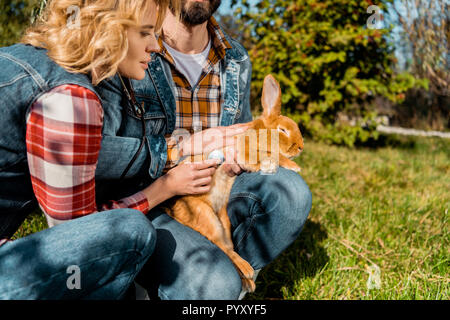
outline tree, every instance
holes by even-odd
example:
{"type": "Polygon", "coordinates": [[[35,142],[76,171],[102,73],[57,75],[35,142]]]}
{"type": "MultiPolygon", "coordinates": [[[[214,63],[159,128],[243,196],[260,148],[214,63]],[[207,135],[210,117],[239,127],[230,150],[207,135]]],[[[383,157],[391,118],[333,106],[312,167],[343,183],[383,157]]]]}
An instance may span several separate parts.
{"type": "MultiPolygon", "coordinates": [[[[390,31],[367,28],[368,17],[367,8],[374,4],[369,0],[257,0],[255,10],[251,10],[249,0],[242,0],[236,12],[242,26],[252,29],[251,36],[253,45],[249,51],[253,64],[252,88],[254,102],[257,102],[265,75],[269,73],[273,74],[281,84],[283,96],[283,107],[293,114],[294,118],[300,121],[301,126],[306,133],[314,137],[333,143],[343,143],[351,146],[357,141],[365,141],[371,137],[377,138],[374,108],[372,102],[376,96],[383,96],[394,102],[402,101],[406,90],[422,83],[407,73],[395,74],[393,67],[396,59],[392,47],[385,37],[390,31]],[[340,120],[342,114],[359,119],[355,126],[340,120]]],[[[386,9],[382,1],[379,5],[381,10],[386,9]]]]}
{"type": "MultiPolygon", "coordinates": [[[[2,0],[0,3],[0,46],[8,46],[18,42],[26,29],[32,22],[41,4],[41,0],[2,0]]],[[[43,4],[46,1],[42,1],[43,4]]]]}
{"type": "Polygon", "coordinates": [[[409,57],[407,68],[415,77],[427,79],[429,83],[429,91],[415,90],[409,93],[408,105],[402,107],[415,108],[409,112],[414,115],[418,113],[426,113],[421,116],[430,117],[431,126],[442,131],[445,126],[450,127],[450,41],[450,2],[443,0],[397,0],[389,5],[391,14],[389,16],[393,24],[401,26],[403,39],[406,53],[409,57]]]}

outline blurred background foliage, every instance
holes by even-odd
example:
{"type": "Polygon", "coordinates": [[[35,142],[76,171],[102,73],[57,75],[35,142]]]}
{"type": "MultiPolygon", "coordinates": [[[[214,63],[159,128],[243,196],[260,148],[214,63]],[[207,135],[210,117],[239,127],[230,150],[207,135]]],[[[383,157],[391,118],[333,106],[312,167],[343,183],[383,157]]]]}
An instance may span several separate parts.
{"type": "Polygon", "coordinates": [[[403,117],[410,118],[412,122],[411,126],[431,127],[437,130],[444,130],[450,127],[450,55],[449,51],[450,45],[450,0],[444,0],[412,0],[408,1],[396,1],[388,3],[388,9],[390,13],[387,17],[389,22],[401,31],[398,49],[405,58],[403,67],[416,77],[428,80],[430,90],[420,90],[414,89],[409,91],[406,97],[405,103],[401,105],[393,119],[400,123],[403,117]]]}
{"type": "Polygon", "coordinates": [[[260,90],[264,76],[268,73],[273,73],[282,85],[283,105],[300,124],[304,132],[313,138],[339,144],[352,145],[378,138],[377,126],[383,118],[389,118],[390,124],[421,129],[449,130],[449,53],[448,49],[449,23],[448,1],[390,0],[293,0],[233,0],[232,4],[237,4],[233,15],[237,18],[228,17],[222,21],[233,20],[232,29],[239,25],[239,32],[233,33],[248,48],[253,64],[252,100],[254,106],[259,106],[260,90]],[[378,6],[382,14],[376,30],[368,27],[368,19],[374,14],[366,11],[372,5],[378,6]],[[405,55],[400,64],[397,52],[405,55]]]}
{"type": "Polygon", "coordinates": [[[0,46],[6,46],[11,45],[19,41],[26,28],[30,25],[39,9],[42,0],[0,0],[0,46]]]}
{"type": "MultiPolygon", "coordinates": [[[[249,52],[253,64],[251,104],[255,113],[260,111],[260,99],[263,77],[269,73],[273,74],[282,86],[284,113],[298,121],[304,135],[322,141],[350,146],[378,139],[377,126],[380,122],[380,115],[387,117],[391,124],[420,129],[450,130],[449,71],[449,45],[450,29],[448,0],[257,0],[231,0],[232,9],[225,14],[217,14],[217,18],[228,33],[242,43],[249,52]],[[381,8],[380,29],[368,28],[368,19],[375,16],[367,10],[372,4],[381,8]],[[400,52],[403,58],[401,62],[395,52],[400,52]]],[[[46,0],[2,0],[0,6],[0,47],[16,43],[46,0]]]]}

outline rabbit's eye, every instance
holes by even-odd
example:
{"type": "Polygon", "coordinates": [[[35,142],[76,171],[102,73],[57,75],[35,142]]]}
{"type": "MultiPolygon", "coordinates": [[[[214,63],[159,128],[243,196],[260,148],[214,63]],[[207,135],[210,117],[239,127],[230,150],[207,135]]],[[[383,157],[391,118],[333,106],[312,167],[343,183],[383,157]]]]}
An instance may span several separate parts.
{"type": "Polygon", "coordinates": [[[278,129],[287,135],[287,132],[284,128],[278,127],[278,129]]]}

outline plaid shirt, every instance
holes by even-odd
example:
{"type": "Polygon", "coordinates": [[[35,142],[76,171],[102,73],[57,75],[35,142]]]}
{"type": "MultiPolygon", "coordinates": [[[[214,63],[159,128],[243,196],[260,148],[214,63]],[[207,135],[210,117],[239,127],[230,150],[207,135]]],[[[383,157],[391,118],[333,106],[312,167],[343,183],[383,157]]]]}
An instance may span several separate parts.
{"type": "Polygon", "coordinates": [[[26,137],[27,155],[33,190],[40,206],[44,213],[56,220],[66,220],[90,214],[95,212],[120,208],[134,208],[146,214],[149,210],[147,198],[140,192],[132,196],[116,201],[111,201],[105,204],[96,204],[95,197],[95,171],[102,139],[103,110],[100,102],[95,94],[86,88],[74,85],[62,85],[41,96],[32,106],[28,116],[26,137]]]}
{"type": "MultiPolygon", "coordinates": [[[[162,43],[162,37],[158,38],[161,49],[160,55],[168,61],[170,65],[175,86],[174,90],[176,105],[176,120],[175,129],[183,128],[192,133],[218,126],[219,123],[222,99],[220,77],[220,61],[225,57],[226,49],[232,48],[230,44],[226,39],[223,33],[215,19],[212,16],[208,22],[207,26],[211,39],[211,48],[208,57],[203,66],[203,70],[197,84],[193,88],[184,75],[176,69],[174,60],[162,43]]],[[[176,160],[178,160],[178,151],[176,148],[176,142],[167,135],[166,138],[168,150],[168,159],[166,165],[166,170],[176,165],[176,160]]]]}

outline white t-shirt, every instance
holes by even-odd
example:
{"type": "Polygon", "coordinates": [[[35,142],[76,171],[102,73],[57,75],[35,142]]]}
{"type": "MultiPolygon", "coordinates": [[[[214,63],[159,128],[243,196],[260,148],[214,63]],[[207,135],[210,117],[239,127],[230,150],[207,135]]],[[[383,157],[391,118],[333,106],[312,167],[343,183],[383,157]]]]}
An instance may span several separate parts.
{"type": "Polygon", "coordinates": [[[203,52],[196,54],[188,54],[182,53],[174,49],[167,44],[163,40],[163,44],[175,61],[175,65],[178,71],[182,73],[190,83],[191,87],[193,87],[197,84],[202,73],[203,68],[206,60],[207,60],[211,46],[211,39],[203,52]]]}

